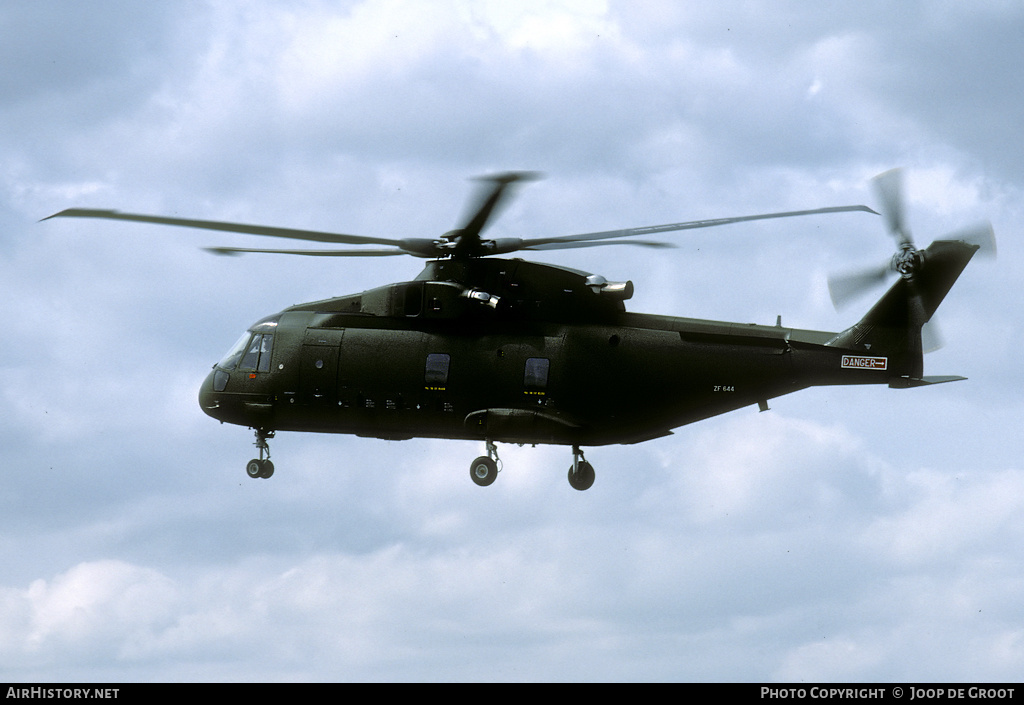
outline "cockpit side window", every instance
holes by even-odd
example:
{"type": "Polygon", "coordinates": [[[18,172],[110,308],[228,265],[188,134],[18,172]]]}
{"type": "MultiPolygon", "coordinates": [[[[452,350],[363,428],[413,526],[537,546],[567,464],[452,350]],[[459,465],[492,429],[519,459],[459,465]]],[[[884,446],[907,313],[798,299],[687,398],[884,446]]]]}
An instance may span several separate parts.
{"type": "Polygon", "coordinates": [[[273,335],[246,332],[217,365],[221,369],[228,371],[237,368],[242,371],[255,371],[266,372],[270,371],[273,343],[273,335]]]}
{"type": "Polygon", "coordinates": [[[273,337],[271,334],[254,334],[246,347],[238,367],[239,371],[255,371],[268,372],[270,367],[273,337]]]}
{"type": "Polygon", "coordinates": [[[260,355],[257,370],[261,372],[269,372],[270,370],[273,342],[273,335],[269,334],[263,334],[260,346],[260,355]]]}
{"type": "Polygon", "coordinates": [[[262,335],[254,335],[250,341],[242,358],[238,367],[241,371],[248,371],[255,370],[258,364],[262,335]]]}

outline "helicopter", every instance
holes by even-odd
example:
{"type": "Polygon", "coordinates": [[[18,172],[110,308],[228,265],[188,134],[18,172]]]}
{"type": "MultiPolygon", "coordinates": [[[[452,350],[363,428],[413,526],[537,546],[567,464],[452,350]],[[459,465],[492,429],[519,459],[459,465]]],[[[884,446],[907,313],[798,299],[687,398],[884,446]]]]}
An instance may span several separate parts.
{"type": "Polygon", "coordinates": [[[259,456],[246,465],[248,477],[266,479],[275,474],[268,441],[279,431],[338,433],[392,440],[422,437],[483,441],[486,453],[470,463],[470,477],[478,486],[492,485],[501,469],[496,443],[554,444],[572,447],[568,482],[577,491],[592,487],[596,471],[584,457],[583,447],[638,443],[670,435],[678,427],[752,405],[768,411],[768,400],[814,386],[881,384],[903,389],[966,379],[960,376],[924,376],[923,369],[927,323],[966,265],[979,250],[995,253],[994,234],[986,223],[916,249],[905,221],[900,169],[874,177],[882,212],[860,205],[752,215],[543,238],[485,238],[482,234],[499,207],[520,184],[539,178],[535,172],[507,172],[479,178],[482,185],[463,226],[437,237],[396,239],[77,208],[48,216],[132,221],[372,248],[329,250],[207,247],[216,254],[268,253],[334,257],[411,255],[428,261],[417,278],[352,294],[292,306],[252,324],[206,376],[198,395],[201,410],[218,421],[252,428],[259,456]],[[717,321],[628,312],[624,303],[634,295],[633,281],[610,281],[600,275],[499,254],[614,245],[662,248],[672,244],[638,237],[752,221],[860,211],[882,216],[898,247],[882,265],[829,280],[836,307],[892,275],[896,281],[859,321],[839,332],[816,331],[769,325],[717,321]]]}

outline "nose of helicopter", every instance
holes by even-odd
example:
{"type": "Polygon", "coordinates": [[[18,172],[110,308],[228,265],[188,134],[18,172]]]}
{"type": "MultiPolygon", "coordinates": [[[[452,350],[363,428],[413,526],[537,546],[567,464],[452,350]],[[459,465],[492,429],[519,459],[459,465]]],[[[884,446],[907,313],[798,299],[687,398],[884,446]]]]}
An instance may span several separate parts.
{"type": "Polygon", "coordinates": [[[214,378],[216,373],[216,369],[210,371],[200,388],[198,396],[199,404],[204,413],[216,419],[220,420],[220,407],[219,394],[214,391],[214,378]]]}

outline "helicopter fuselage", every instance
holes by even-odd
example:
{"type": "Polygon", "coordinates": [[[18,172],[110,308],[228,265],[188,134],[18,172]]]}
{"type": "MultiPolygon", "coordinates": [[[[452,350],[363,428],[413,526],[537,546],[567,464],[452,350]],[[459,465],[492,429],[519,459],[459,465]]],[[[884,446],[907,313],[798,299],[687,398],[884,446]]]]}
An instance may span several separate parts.
{"type": "Polygon", "coordinates": [[[296,306],[258,321],[209,374],[199,394],[202,410],[218,420],[266,431],[307,431],[351,434],[395,440],[422,437],[594,446],[638,442],[670,434],[673,428],[753,404],[765,410],[769,399],[815,385],[887,383],[894,377],[896,360],[837,343],[841,334],[762,325],[731,323],[626,312],[624,302],[632,292],[631,282],[613,283],[583,272],[519,260],[488,259],[431,261],[418,279],[360,293],[296,306]]]}

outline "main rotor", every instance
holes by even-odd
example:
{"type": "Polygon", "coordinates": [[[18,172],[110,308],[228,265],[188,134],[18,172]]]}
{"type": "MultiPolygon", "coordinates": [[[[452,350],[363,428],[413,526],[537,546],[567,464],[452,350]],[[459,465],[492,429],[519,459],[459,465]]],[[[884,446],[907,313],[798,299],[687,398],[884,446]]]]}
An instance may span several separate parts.
{"type": "Polygon", "coordinates": [[[625,238],[675,231],[711,227],[748,221],[842,212],[859,211],[877,214],[873,209],[862,205],[844,206],[693,221],[553,237],[517,238],[484,238],[483,233],[500,208],[519,184],[539,179],[540,173],[523,171],[502,173],[476,178],[482,184],[468,210],[470,216],[462,226],[434,238],[387,238],[215,221],[136,214],[103,209],[71,208],[45,218],[68,217],[93,218],[151,223],[343,245],[376,245],[376,248],[314,250],[302,249],[214,247],[205,249],[216,254],[235,255],[246,253],[264,253],[340,257],[375,257],[409,255],[422,258],[463,260],[522,251],[536,251],[616,245],[628,245],[655,248],[676,247],[665,242],[625,238]]]}

